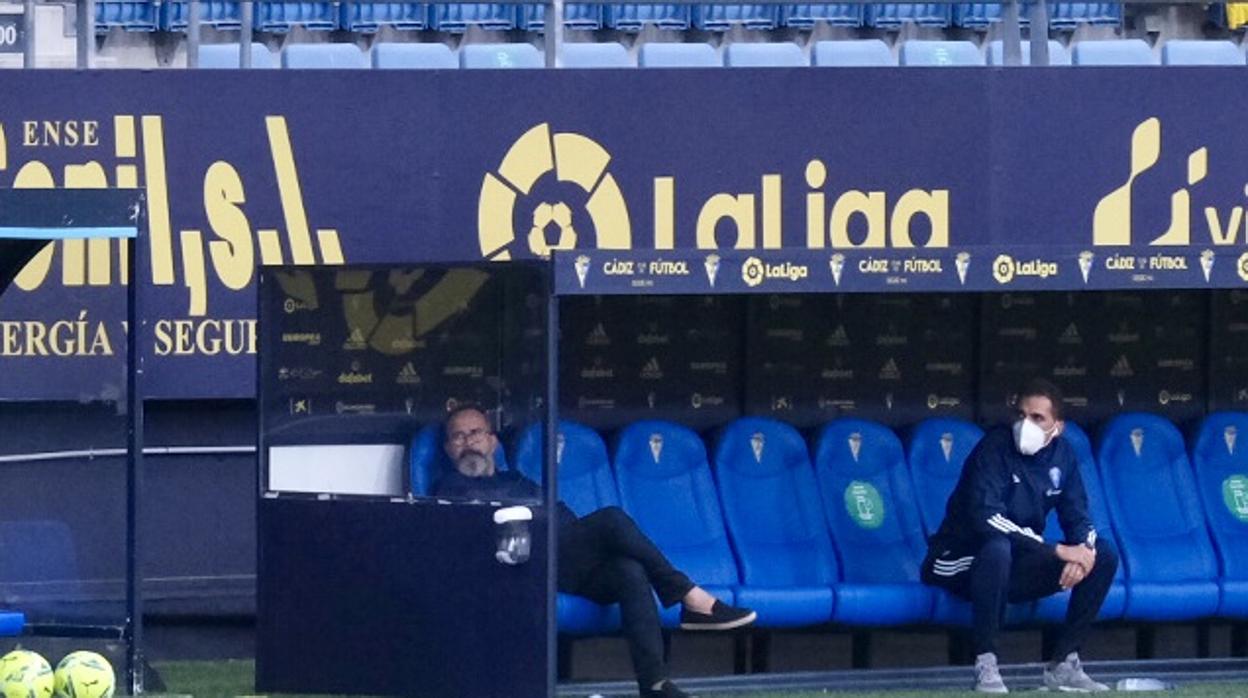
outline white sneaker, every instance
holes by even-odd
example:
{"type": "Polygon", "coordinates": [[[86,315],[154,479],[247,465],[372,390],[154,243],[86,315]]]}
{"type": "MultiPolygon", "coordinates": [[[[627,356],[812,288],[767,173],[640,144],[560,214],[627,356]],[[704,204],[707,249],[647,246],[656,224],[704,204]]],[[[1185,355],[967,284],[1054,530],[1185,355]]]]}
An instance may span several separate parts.
{"type": "Polygon", "coordinates": [[[1044,672],[1043,681],[1046,688],[1055,691],[1085,693],[1106,691],[1110,690],[1107,685],[1094,681],[1083,671],[1078,654],[1071,652],[1062,662],[1047,666],[1044,672]]]}
{"type": "Polygon", "coordinates": [[[976,656],[975,669],[976,679],[975,692],[1002,694],[1009,692],[1003,681],[999,671],[996,655],[992,653],[986,653],[976,656]]]}

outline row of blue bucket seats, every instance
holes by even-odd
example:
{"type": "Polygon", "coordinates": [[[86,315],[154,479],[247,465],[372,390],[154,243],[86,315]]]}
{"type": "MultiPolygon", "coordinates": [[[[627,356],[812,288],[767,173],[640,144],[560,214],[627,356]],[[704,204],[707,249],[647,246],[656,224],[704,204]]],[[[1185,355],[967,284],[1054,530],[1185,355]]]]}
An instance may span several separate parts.
{"type": "MultiPolygon", "coordinates": [[[[924,26],[982,28],[1002,19],[1000,3],[882,3],[865,5],[852,3],[775,5],[714,5],[704,4],[604,5],[571,3],[565,6],[565,24],[571,29],[637,31],[649,24],[664,29],[722,31],[738,26],[764,30],[778,27],[809,28],[822,21],[837,26],[894,29],[909,21],[924,26]]],[[[260,31],[285,32],[297,26],[311,30],[373,32],[386,26],[401,30],[465,31],[470,25],[492,30],[542,31],[544,9],[541,5],[491,4],[437,4],[363,1],[359,2],[257,2],[253,26],[260,31]]],[[[95,22],[99,33],[115,27],[135,31],[185,31],[188,23],[188,5],[186,1],[97,0],[95,22]]],[[[1051,3],[1051,27],[1058,29],[1072,28],[1080,24],[1120,24],[1122,17],[1121,3],[1051,3]]],[[[200,1],[202,23],[224,29],[236,29],[241,24],[240,3],[217,0],[200,1]]]]}
{"type": "MultiPolygon", "coordinates": [[[[984,56],[972,42],[914,40],[902,42],[896,59],[889,47],[878,39],[817,42],[808,56],[797,44],[789,42],[729,44],[722,53],[705,43],[643,43],[635,59],[621,43],[565,43],[561,55],[562,66],[571,68],[692,67],[816,67],[968,66],[1005,65],[1002,41],[990,41],[984,56]]],[[[423,69],[486,68],[542,68],[545,64],[544,56],[532,43],[468,44],[456,52],[441,42],[425,43],[380,43],[365,53],[353,44],[291,44],[281,53],[281,65],[286,68],[423,69]]],[[[1142,40],[1080,41],[1070,53],[1057,41],[1049,41],[1049,65],[1155,65],[1153,52],[1142,40]]],[[[1171,40],[1162,47],[1162,65],[1245,65],[1245,53],[1227,40],[1171,40]]],[[[238,44],[201,45],[199,67],[232,69],[240,64],[238,44]]],[[[263,44],[251,44],[253,68],[277,68],[278,60],[263,44]]],[[[1023,64],[1030,64],[1030,43],[1023,43],[1023,64]]]]}
{"type": "MultiPolygon", "coordinates": [[[[838,419],[817,430],[809,445],[793,427],[767,418],[741,418],[715,433],[709,453],[700,436],[677,424],[660,421],[635,422],[615,435],[610,451],[596,431],[574,423],[561,423],[558,449],[560,497],[581,516],[605,506],[621,506],[678,566],[721,598],[759,610],[759,627],[774,628],[835,623],[854,626],[966,625],[970,618],[969,604],[918,582],[926,539],[939,525],[965,459],[984,432],[967,421],[940,418],[923,421],[906,433],[905,445],[891,429],[870,421],[838,419]]],[[[1078,455],[1094,521],[1104,538],[1115,541],[1123,561],[1100,618],[1157,621],[1248,617],[1248,444],[1236,440],[1248,431],[1248,413],[1217,413],[1205,419],[1186,442],[1174,424],[1152,414],[1130,413],[1112,419],[1100,432],[1095,449],[1081,430],[1068,421],[1065,435],[1078,455]]],[[[416,435],[409,450],[413,492],[423,495],[449,466],[441,448],[441,426],[431,424],[416,435]]],[[[561,593],[558,604],[560,632],[572,634],[608,633],[619,626],[618,610],[561,593]]],[[[1013,624],[1057,623],[1064,619],[1067,593],[1033,603],[1012,605],[1008,617],[1013,624]]],[[[532,426],[518,437],[510,462],[527,476],[540,481],[541,429],[532,426]]],[[[1061,537],[1055,515],[1045,528],[1050,541],[1061,537]]],[[[676,609],[667,609],[662,618],[669,628],[678,624],[676,609]]],[[[509,460],[500,447],[497,459],[505,469],[509,460]]]]}

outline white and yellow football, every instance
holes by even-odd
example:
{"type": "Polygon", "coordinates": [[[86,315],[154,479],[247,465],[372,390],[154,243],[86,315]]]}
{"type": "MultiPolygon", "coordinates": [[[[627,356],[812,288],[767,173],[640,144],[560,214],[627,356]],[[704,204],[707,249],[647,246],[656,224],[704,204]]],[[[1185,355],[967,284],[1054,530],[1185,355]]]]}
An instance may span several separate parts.
{"type": "Polygon", "coordinates": [[[5,698],[51,698],[53,694],[54,682],[52,669],[47,661],[40,655],[31,651],[18,649],[11,652],[0,658],[0,690],[5,698]]]}
{"type": "Polygon", "coordinates": [[[55,693],[58,698],[112,698],[115,690],[115,675],[110,663],[102,655],[88,651],[75,651],[65,656],[58,664],[55,671],[55,693]]]}

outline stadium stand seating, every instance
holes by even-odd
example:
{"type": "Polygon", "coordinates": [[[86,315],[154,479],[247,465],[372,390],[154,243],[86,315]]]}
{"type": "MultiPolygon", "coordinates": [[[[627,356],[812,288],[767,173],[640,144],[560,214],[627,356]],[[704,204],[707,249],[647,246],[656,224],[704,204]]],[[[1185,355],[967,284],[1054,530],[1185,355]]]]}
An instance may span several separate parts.
{"type": "Polygon", "coordinates": [[[821,41],[816,43],[813,53],[814,65],[820,67],[884,67],[896,65],[896,60],[887,45],[879,39],[863,39],[865,40],[821,41]]]}
{"type": "Polygon", "coordinates": [[[459,59],[446,44],[438,43],[380,43],[373,46],[371,58],[373,67],[379,69],[458,69],[459,59]]]}
{"type": "Polygon", "coordinates": [[[865,11],[865,24],[870,27],[885,29],[896,29],[907,22],[930,27],[948,27],[952,19],[952,5],[945,3],[877,3],[867,5],[865,11]]]}
{"type": "Polygon", "coordinates": [[[1073,52],[1073,66],[1115,66],[1138,65],[1156,65],[1156,60],[1150,47],[1142,39],[1121,39],[1117,40],[1085,40],[1075,45],[1073,52]]]}
{"type": "Polygon", "coordinates": [[[160,26],[159,4],[143,1],[96,0],[94,16],[96,33],[103,34],[116,27],[129,31],[143,31],[148,32],[157,30],[160,26]]]}
{"type": "Polygon", "coordinates": [[[1083,24],[1106,26],[1117,26],[1121,24],[1123,15],[1122,3],[1097,3],[1064,2],[1051,4],[1049,23],[1051,28],[1057,30],[1072,30],[1083,24]]]}
{"type": "Polygon", "coordinates": [[[736,602],[759,612],[758,626],[770,627],[815,625],[831,621],[836,600],[833,587],[838,578],[838,565],[829,537],[806,444],[796,429],[775,420],[742,417],[722,429],[715,441],[713,460],[725,521],[735,550],[742,584],[736,591],[736,602]]]}
{"type": "Polygon", "coordinates": [[[789,42],[777,42],[773,43],[732,43],[725,52],[727,67],[803,67],[809,65],[808,59],[797,44],[789,42]]]}
{"type": "Polygon", "coordinates": [[[484,30],[501,31],[514,29],[516,25],[516,5],[478,3],[476,4],[442,4],[434,5],[432,27],[438,31],[452,33],[464,33],[471,25],[484,30]]]}
{"type": "Polygon", "coordinates": [[[932,611],[934,590],[919,582],[919,567],[927,549],[901,443],[891,430],[877,423],[846,418],[833,421],[820,430],[814,442],[815,470],[823,507],[841,563],[842,580],[837,585],[836,621],[847,625],[880,626],[926,622],[932,611]]]}
{"type": "Polygon", "coordinates": [[[1197,619],[1213,615],[1219,607],[1218,564],[1209,535],[1182,436],[1174,425],[1159,416],[1142,413],[1126,413],[1111,420],[1100,433],[1097,456],[1108,507],[1119,540],[1121,558],[1126,567],[1127,597],[1124,618],[1135,620],[1156,621],[1197,619]]]}
{"type": "MultiPolygon", "coordinates": [[[[429,495],[438,478],[453,467],[443,447],[443,424],[435,423],[421,428],[412,438],[409,449],[409,485],[413,494],[419,496],[429,495]]],[[[494,455],[496,467],[501,470],[508,470],[508,462],[504,450],[500,444],[494,455]]]]}
{"type": "Polygon", "coordinates": [[[287,44],[282,53],[282,67],[289,69],[361,69],[370,67],[368,56],[353,44],[339,43],[311,44],[287,44]]]}
{"type": "Polygon", "coordinates": [[[565,44],[562,49],[562,66],[570,68],[629,68],[636,67],[634,59],[623,45],[615,42],[605,43],[575,43],[565,44]]]}
{"type": "Polygon", "coordinates": [[[695,28],[705,31],[728,31],[737,26],[755,30],[773,30],[780,22],[780,5],[695,5],[692,10],[692,17],[695,28]]]}
{"type": "MultiPolygon", "coordinates": [[[[559,471],[559,498],[580,517],[604,507],[619,506],[619,496],[604,442],[594,430],[574,422],[560,421],[559,440],[556,455],[559,471]]],[[[559,592],[557,599],[557,621],[560,632],[572,635],[589,635],[613,632],[619,628],[620,620],[618,605],[603,606],[579,596],[559,592]]],[[[525,429],[516,445],[514,461],[518,470],[534,482],[542,483],[543,425],[538,422],[525,429]]]]}
{"type": "MultiPolygon", "coordinates": [[[[201,45],[199,51],[199,68],[222,69],[238,68],[240,63],[240,45],[236,43],[212,44],[201,45]]],[[[257,69],[268,69],[277,68],[278,64],[273,54],[263,44],[254,42],[250,45],[251,57],[251,67],[257,69]]]]}
{"type": "MultiPolygon", "coordinates": [[[[613,445],[612,457],[622,506],[677,567],[718,598],[728,603],[736,601],[733,591],[740,583],[736,564],[728,540],[718,496],[703,443],[695,432],[670,422],[647,420],[629,425],[618,434],[613,445]]],[[[660,612],[666,628],[678,626],[679,608],[679,604],[660,612]]]]}
{"type": "Polygon", "coordinates": [[[658,29],[683,31],[689,28],[691,23],[691,5],[671,5],[647,4],[645,5],[609,5],[604,8],[604,23],[608,28],[628,32],[638,32],[647,26],[653,26],[658,29]]]}
{"type": "MultiPolygon", "coordinates": [[[[601,28],[603,23],[603,5],[598,5],[575,3],[564,4],[564,28],[571,30],[596,30],[601,28]]],[[[518,27],[526,31],[541,33],[545,28],[545,5],[520,5],[518,9],[518,27]]]]}
{"type": "MultiPolygon", "coordinates": [[[[201,24],[219,29],[237,29],[241,24],[241,3],[234,0],[204,0],[199,3],[201,24]]],[[[161,5],[161,24],[164,29],[172,31],[185,31],[189,22],[189,4],[184,0],[168,0],[161,5]]]]}
{"type": "Polygon", "coordinates": [[[1221,40],[1184,40],[1172,39],[1162,45],[1162,65],[1223,65],[1244,66],[1246,57],[1232,42],[1221,40]]]}
{"type": "Polygon", "coordinates": [[[475,44],[464,46],[459,51],[461,67],[467,69],[512,69],[541,68],[545,66],[545,59],[534,45],[526,43],[509,43],[505,44],[475,44]]]}
{"type": "MultiPolygon", "coordinates": [[[[1066,421],[1062,438],[1070,444],[1076,455],[1087,495],[1089,513],[1101,539],[1114,542],[1117,549],[1116,535],[1106,507],[1104,492],[1090,442],[1085,432],[1073,422],[1066,421]]],[[[1116,572],[1113,584],[1098,616],[1099,620],[1110,620],[1120,618],[1125,607],[1126,593],[1124,568],[1121,564],[1116,572]]],[[[1034,617],[1037,622],[1056,624],[1064,621],[1069,600],[1070,592],[1062,592],[1037,601],[1034,617]]],[[[1050,514],[1046,522],[1044,534],[1045,540],[1050,543],[1064,542],[1063,534],[1054,509],[1050,514]]]]}
{"type": "Polygon", "coordinates": [[[1220,565],[1220,580],[1221,591],[1218,615],[1225,618],[1248,618],[1248,502],[1248,412],[1221,412],[1210,415],[1202,421],[1191,440],[1191,459],[1210,530],[1220,565]]]}
{"type": "Polygon", "coordinates": [[[642,46],[639,53],[639,65],[643,68],[701,67],[722,67],[722,61],[719,55],[711,45],[702,43],[647,43],[642,46]]]}
{"type": "MultiPolygon", "coordinates": [[[[999,3],[961,3],[953,7],[953,22],[956,26],[973,29],[985,29],[991,25],[1004,20],[1004,7],[999,3]]],[[[1028,7],[1020,2],[1019,11],[1019,21],[1021,26],[1026,26],[1030,23],[1027,13],[1028,7]]]]}
{"type": "Polygon", "coordinates": [[[296,27],[317,31],[330,31],[338,28],[339,18],[338,2],[263,2],[254,4],[256,11],[255,23],[258,30],[280,33],[287,32],[296,27]]]}
{"type": "MultiPolygon", "coordinates": [[[[1058,41],[1048,40],[1049,56],[1049,65],[1056,66],[1071,66],[1071,58],[1069,52],[1058,41]]],[[[1004,47],[1002,40],[995,40],[987,43],[987,60],[989,66],[1005,66],[1004,47]]],[[[1031,47],[1029,41],[1023,40],[1022,45],[1022,65],[1031,65],[1031,47]]]]}
{"type": "Polygon", "coordinates": [[[971,41],[945,41],[911,40],[902,43],[900,50],[900,65],[907,66],[939,67],[948,66],[982,66],[984,62],[983,57],[971,41]]]}
{"type": "Polygon", "coordinates": [[[361,33],[374,33],[384,27],[391,27],[397,30],[409,31],[422,30],[429,27],[430,6],[422,3],[400,2],[355,2],[341,4],[338,24],[343,30],[361,33]]]}
{"type": "Polygon", "coordinates": [[[799,4],[782,6],[780,20],[783,26],[798,29],[812,29],[820,22],[839,27],[861,27],[864,21],[864,6],[860,4],[840,3],[829,3],[825,4],[799,4]]]}

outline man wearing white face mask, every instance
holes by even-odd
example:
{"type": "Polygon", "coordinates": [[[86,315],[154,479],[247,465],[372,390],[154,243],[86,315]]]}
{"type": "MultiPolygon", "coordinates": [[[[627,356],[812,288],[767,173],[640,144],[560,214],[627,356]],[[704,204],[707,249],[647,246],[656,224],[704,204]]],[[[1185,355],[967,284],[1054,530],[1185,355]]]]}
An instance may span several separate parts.
{"type": "Polygon", "coordinates": [[[945,518],[937,533],[931,537],[921,576],[926,584],[938,586],[972,602],[977,692],[1008,693],[998,669],[995,642],[1008,602],[1030,601],[1073,588],[1064,627],[1044,672],[1044,685],[1051,690],[1083,692],[1106,691],[1108,687],[1091,679],[1082,670],[1078,653],[1109,590],[1118,562],[1114,549],[1098,537],[1087,511],[1087,500],[1075,453],[1062,437],[1061,392],[1047,380],[1034,379],[1018,393],[1018,419],[1011,426],[991,430],[968,456],[958,483],[948,500],[945,518]],[[1042,538],[1047,513],[1055,507],[1066,542],[1052,546],[1042,538]]]}

